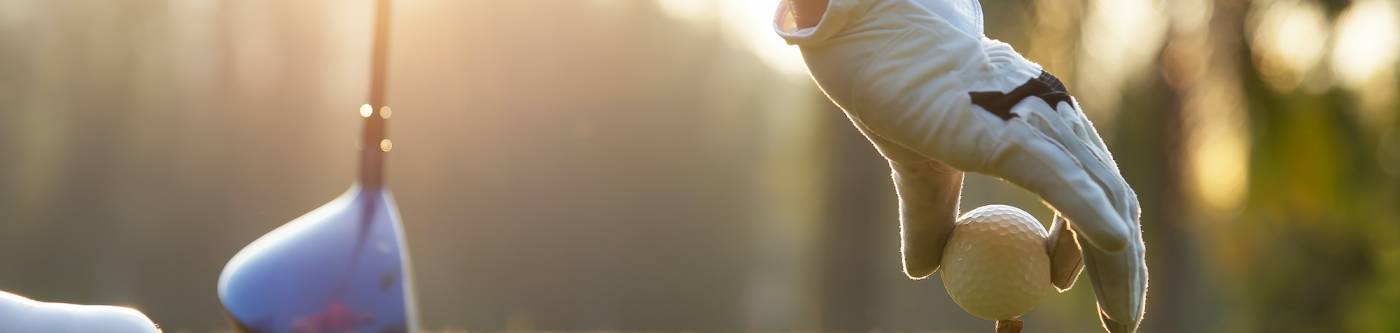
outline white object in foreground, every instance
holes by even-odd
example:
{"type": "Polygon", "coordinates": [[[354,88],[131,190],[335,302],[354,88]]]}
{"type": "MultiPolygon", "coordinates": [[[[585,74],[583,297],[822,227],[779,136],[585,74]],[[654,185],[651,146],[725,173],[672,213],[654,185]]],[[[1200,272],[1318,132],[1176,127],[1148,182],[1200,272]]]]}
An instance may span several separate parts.
{"type": "Polygon", "coordinates": [[[942,281],[948,293],[959,306],[976,317],[989,320],[1011,320],[1028,311],[1053,290],[1050,275],[1050,259],[1044,247],[1048,232],[1033,216],[1015,207],[1003,205],[988,205],[973,210],[960,217],[945,248],[941,263],[942,281]]]}
{"type": "Polygon", "coordinates": [[[155,333],[159,331],[154,323],[139,311],[125,307],[98,305],[84,305],[40,302],[6,292],[0,291],[0,332],[11,333],[109,333],[155,333]]]}

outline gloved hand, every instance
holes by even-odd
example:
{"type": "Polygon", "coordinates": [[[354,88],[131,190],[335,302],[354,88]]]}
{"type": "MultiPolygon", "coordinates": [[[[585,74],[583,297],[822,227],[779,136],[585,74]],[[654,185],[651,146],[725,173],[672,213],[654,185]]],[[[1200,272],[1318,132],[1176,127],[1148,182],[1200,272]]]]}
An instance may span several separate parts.
{"type": "Polygon", "coordinates": [[[75,333],[98,332],[119,333],[158,333],[158,329],[145,315],[133,309],[113,306],[85,305],[40,302],[16,295],[0,291],[0,332],[29,333],[27,332],[62,333],[68,332],[75,333]]]}
{"type": "Polygon", "coordinates": [[[980,5],[974,0],[785,0],[778,10],[775,27],[788,42],[799,46],[813,78],[889,162],[900,201],[902,245],[905,271],[911,278],[923,278],[937,271],[944,246],[954,226],[964,171],[996,176],[1036,193],[1057,212],[1047,247],[1052,259],[1052,282],[1062,290],[1071,287],[1082,265],[1086,263],[1098,301],[1101,320],[1110,332],[1134,332],[1143,314],[1147,277],[1144,246],[1139,227],[1139,203],[1098,134],[1059,80],[1015,52],[1009,45],[984,37],[980,5]],[[829,2],[816,25],[799,29],[788,5],[794,1],[805,4],[829,2]]]}

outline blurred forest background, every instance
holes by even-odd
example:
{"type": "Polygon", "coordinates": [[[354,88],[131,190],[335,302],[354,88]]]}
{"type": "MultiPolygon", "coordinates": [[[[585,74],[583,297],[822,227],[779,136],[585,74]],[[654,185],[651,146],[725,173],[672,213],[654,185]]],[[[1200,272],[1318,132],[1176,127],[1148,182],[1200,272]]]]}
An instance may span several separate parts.
{"type": "MultiPolygon", "coordinates": [[[[989,331],[991,325],[967,315],[948,299],[937,279],[910,282],[899,270],[895,198],[885,164],[810,81],[795,50],[782,44],[768,26],[776,0],[397,0],[391,42],[389,103],[394,109],[388,179],[397,196],[411,248],[423,326],[434,330],[809,331],[989,331]]],[[[984,0],[988,30],[1065,80],[1096,123],[1141,198],[1152,278],[1145,332],[1400,332],[1400,238],[1400,4],[1392,0],[984,0]]],[[[366,100],[372,1],[62,0],[0,0],[0,289],[47,301],[132,305],[173,333],[228,330],[215,295],[215,281],[225,262],[246,243],[340,194],[355,176],[358,106],[366,100]]],[[[1088,332],[1098,329],[1091,290],[1086,282],[1039,305],[1026,319],[1029,332],[1088,332]]],[[[1022,190],[981,176],[968,178],[964,209],[997,202],[1018,205],[1048,222],[1051,212],[1022,190]]]]}

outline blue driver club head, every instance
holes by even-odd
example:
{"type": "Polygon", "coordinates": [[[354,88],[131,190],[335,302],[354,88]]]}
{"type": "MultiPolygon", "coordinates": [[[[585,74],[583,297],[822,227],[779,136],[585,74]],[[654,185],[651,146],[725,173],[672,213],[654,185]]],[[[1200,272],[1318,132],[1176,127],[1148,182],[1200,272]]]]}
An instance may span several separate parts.
{"type": "Polygon", "coordinates": [[[382,107],[378,115],[366,104],[360,111],[366,122],[365,137],[362,141],[360,180],[337,198],[260,237],[239,252],[226,264],[218,283],[218,294],[227,315],[239,331],[266,333],[293,332],[297,333],[412,332],[417,328],[411,275],[403,229],[393,198],[382,179],[383,159],[391,144],[383,138],[384,124],[390,110],[382,107]]]}

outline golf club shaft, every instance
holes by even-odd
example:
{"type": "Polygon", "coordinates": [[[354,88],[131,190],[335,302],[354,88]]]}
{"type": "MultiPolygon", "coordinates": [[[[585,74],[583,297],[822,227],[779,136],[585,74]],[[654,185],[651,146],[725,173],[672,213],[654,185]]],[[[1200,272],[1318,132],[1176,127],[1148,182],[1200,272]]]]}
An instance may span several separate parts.
{"type": "Polygon", "coordinates": [[[389,116],[386,103],[387,75],[391,10],[390,0],[376,0],[377,5],[375,15],[370,66],[369,105],[373,111],[365,119],[361,145],[361,164],[359,180],[363,186],[372,189],[381,187],[383,183],[383,174],[384,156],[391,146],[387,139],[386,121],[389,116]]]}

